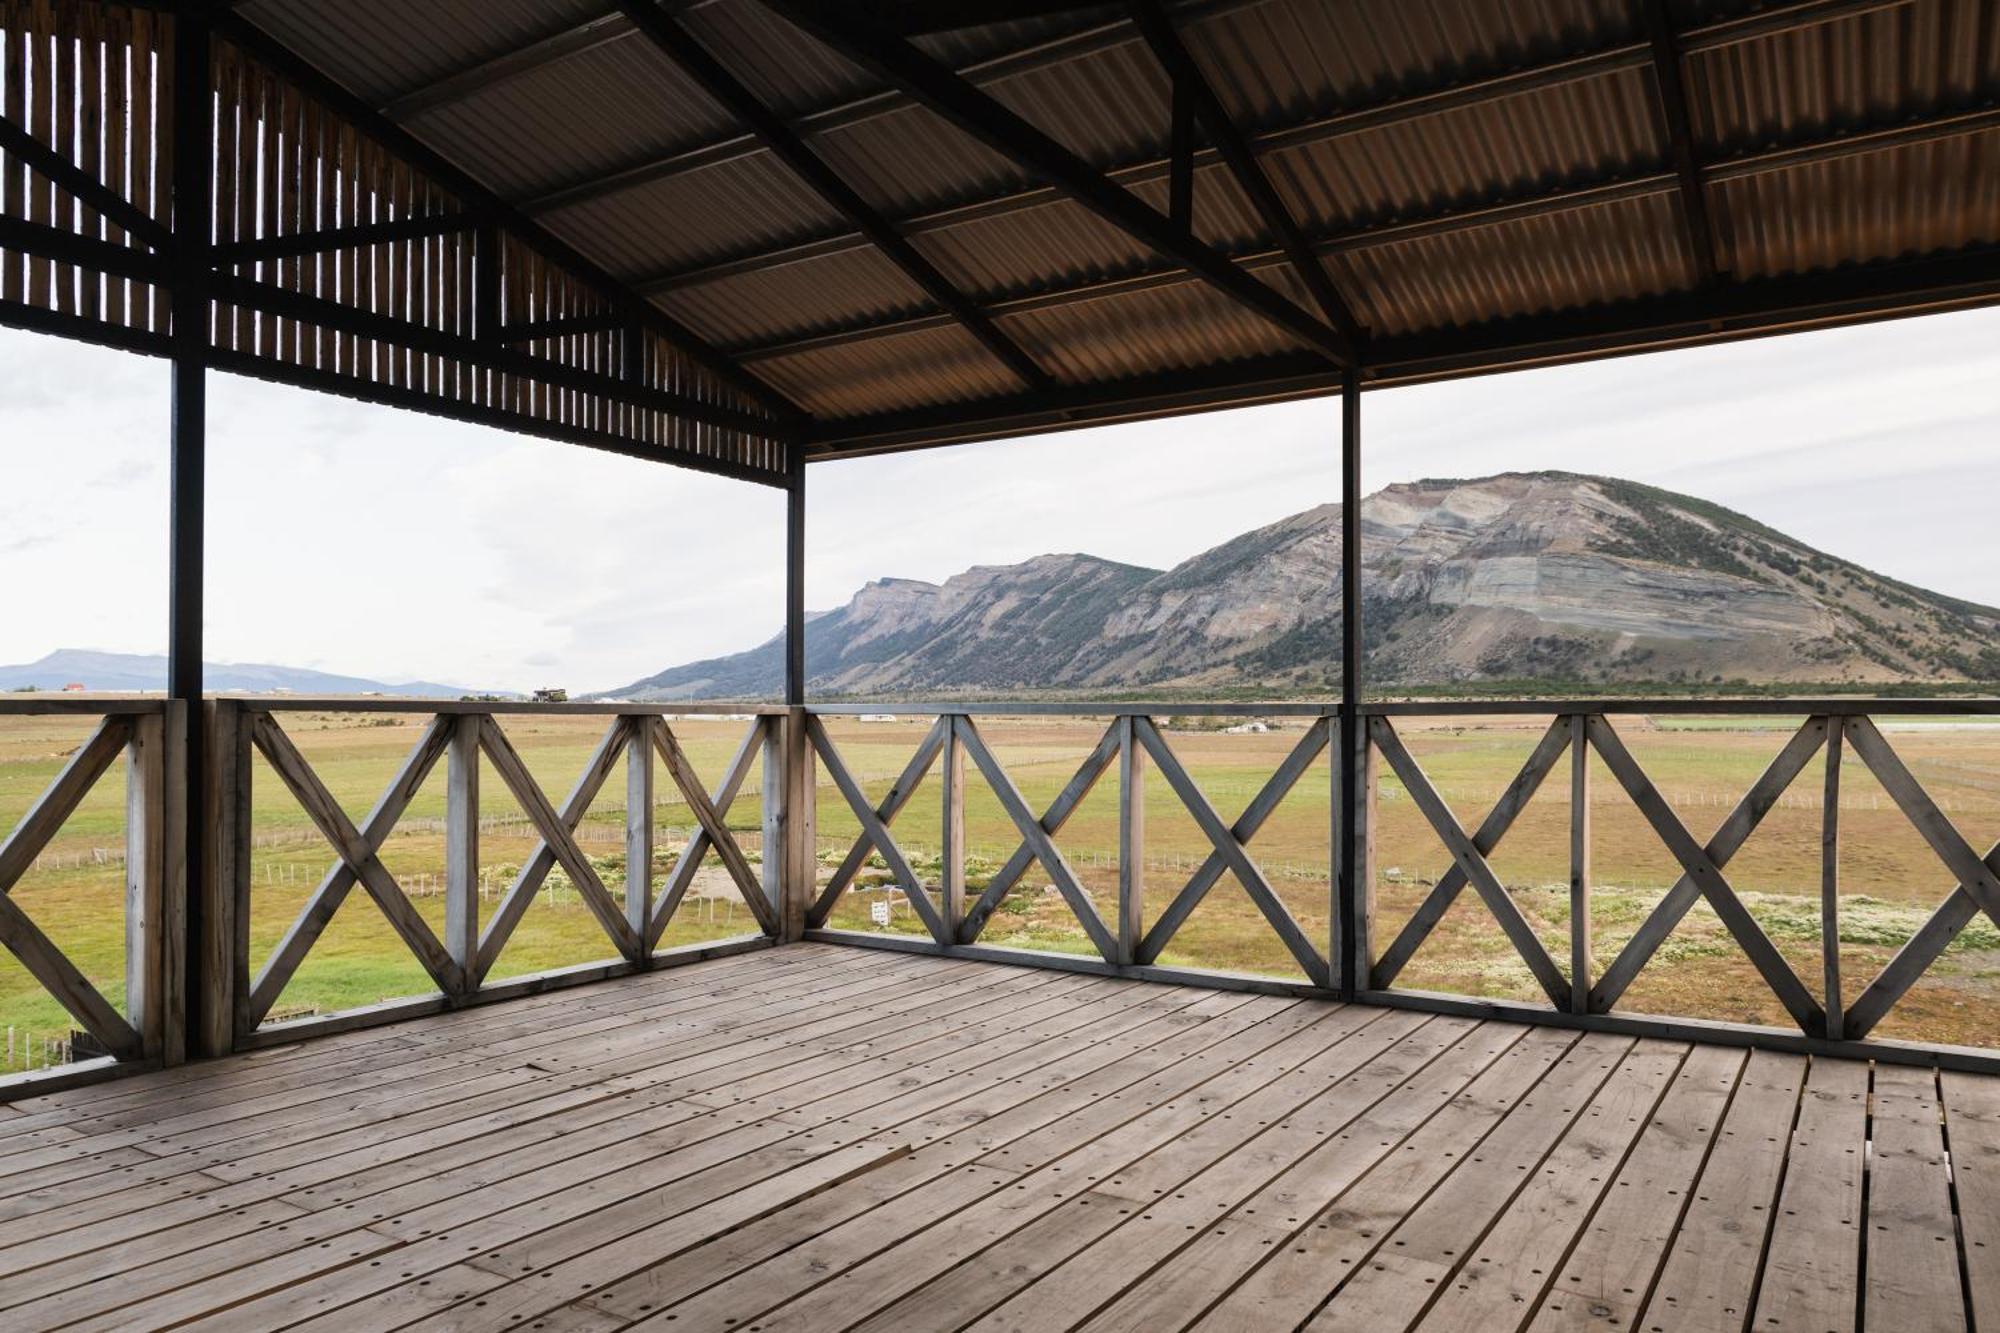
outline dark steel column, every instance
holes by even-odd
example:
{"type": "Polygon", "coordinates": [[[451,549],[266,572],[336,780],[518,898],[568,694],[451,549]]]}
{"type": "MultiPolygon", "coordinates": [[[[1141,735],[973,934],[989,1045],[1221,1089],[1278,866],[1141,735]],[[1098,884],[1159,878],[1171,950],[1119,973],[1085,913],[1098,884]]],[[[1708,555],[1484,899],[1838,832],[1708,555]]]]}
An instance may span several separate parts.
{"type": "Polygon", "coordinates": [[[1349,998],[1367,986],[1368,978],[1361,974],[1365,952],[1363,905],[1366,887],[1359,882],[1362,858],[1357,817],[1363,809],[1361,787],[1365,779],[1366,743],[1360,711],[1362,692],[1361,507],[1362,490],[1359,375],[1350,367],[1343,375],[1341,402],[1342,497],[1341,596],[1342,632],[1342,692],[1339,710],[1339,733],[1334,762],[1338,765],[1335,929],[1333,943],[1337,956],[1329,960],[1341,995],[1349,998]]]}
{"type": "MultiPolygon", "coordinates": [[[[206,393],[209,335],[208,271],[212,241],[212,162],[214,113],[211,82],[209,22],[196,6],[185,6],[174,22],[172,104],[172,226],[170,300],[172,340],[170,450],[169,650],[168,695],[186,703],[184,856],[192,872],[185,881],[187,994],[191,1007],[207,988],[201,983],[207,922],[199,871],[205,821],[206,723],[202,710],[206,393]]],[[[190,1013],[188,1033],[202,1032],[202,1015],[190,1013]]]]}
{"type": "Polygon", "coordinates": [[[805,641],[805,462],[803,448],[794,444],[791,450],[787,494],[784,703],[789,706],[804,705],[806,690],[805,641]]]}

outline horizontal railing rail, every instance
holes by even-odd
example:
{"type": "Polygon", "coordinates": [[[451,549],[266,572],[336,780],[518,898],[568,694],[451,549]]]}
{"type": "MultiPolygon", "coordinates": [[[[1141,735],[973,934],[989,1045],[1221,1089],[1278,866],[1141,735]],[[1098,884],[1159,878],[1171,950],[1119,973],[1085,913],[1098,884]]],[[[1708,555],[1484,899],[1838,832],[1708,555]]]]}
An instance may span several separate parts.
{"type": "Polygon", "coordinates": [[[0,842],[0,943],[75,1025],[77,1036],[62,1045],[97,1053],[46,1069],[28,1069],[0,1076],[0,1097],[42,1092],[88,1078],[176,1063],[184,1056],[185,860],[181,849],[186,807],[179,750],[185,741],[186,709],[157,696],[31,695],[0,699],[0,717],[97,719],[92,729],[0,842]],[[125,767],[123,848],[118,858],[104,858],[104,869],[122,878],[122,1007],[104,992],[105,976],[94,980],[22,903],[19,889],[48,857],[53,842],[122,759],[125,767]]]}

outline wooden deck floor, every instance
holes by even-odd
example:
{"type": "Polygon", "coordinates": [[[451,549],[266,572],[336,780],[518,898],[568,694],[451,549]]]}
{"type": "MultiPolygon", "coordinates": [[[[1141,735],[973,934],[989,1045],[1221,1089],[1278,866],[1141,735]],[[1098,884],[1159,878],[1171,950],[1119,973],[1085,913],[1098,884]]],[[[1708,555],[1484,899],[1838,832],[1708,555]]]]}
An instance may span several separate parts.
{"type": "Polygon", "coordinates": [[[2000,1080],[1183,988],[827,946],[792,946],[0,1106],[0,1329],[279,1329],[792,1330],[1317,1329],[1918,1330],[2000,1326],[2000,1080]]]}

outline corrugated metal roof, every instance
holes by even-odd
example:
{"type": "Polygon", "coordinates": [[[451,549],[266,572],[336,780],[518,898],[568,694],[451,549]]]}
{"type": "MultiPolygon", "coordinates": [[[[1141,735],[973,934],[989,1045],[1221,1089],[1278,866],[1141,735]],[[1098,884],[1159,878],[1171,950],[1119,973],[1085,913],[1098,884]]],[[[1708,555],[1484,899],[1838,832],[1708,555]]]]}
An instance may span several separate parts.
{"type": "MultiPolygon", "coordinates": [[[[1641,7],[1625,0],[1190,0],[1170,5],[1183,42],[1300,232],[1324,249],[1326,270],[1362,328],[1364,373],[1392,377],[1505,363],[1508,338],[1539,350],[1574,324],[1582,351],[1644,340],[1649,301],[1680,331],[1694,303],[1725,295],[1738,313],[1708,323],[1718,333],[1799,319],[1797,304],[1768,314],[1734,283],[1832,273],[1874,281],[1866,267],[1943,254],[1967,302],[1999,288],[2000,143],[2000,0],[1670,0],[1720,274],[1696,270],[1641,7]],[[1897,137],[1863,153],[1850,146],[1891,128],[1897,137]],[[1394,339],[1394,364],[1366,340],[1394,339]]],[[[661,306],[714,345],[759,350],[749,367],[821,418],[865,418],[993,400],[996,418],[1016,406],[1023,384],[846,219],[637,34],[492,75],[490,62],[615,11],[600,0],[250,1],[244,14],[379,106],[458,77],[407,120],[410,129],[502,193],[527,203],[564,191],[542,220],[596,263],[659,294],[661,306]]],[[[1231,367],[1295,363],[1301,340],[1044,182],[1019,160],[973,138],[754,0],[680,0],[665,11],[800,134],[853,190],[1060,384],[1115,397],[1123,381],[1197,372],[1226,389],[1231,367]]],[[[1159,211],[1166,208],[1172,80],[1116,6],[1095,6],[914,38],[913,42],[1159,211]]],[[[1280,238],[1219,160],[1202,132],[1192,231],[1316,317],[1317,304],[1278,256],[1280,238]]],[[[1896,268],[1870,303],[1823,302],[1845,319],[1896,307],[1896,268]]],[[[1907,304],[1937,304],[1928,286],[1907,304]]]]}

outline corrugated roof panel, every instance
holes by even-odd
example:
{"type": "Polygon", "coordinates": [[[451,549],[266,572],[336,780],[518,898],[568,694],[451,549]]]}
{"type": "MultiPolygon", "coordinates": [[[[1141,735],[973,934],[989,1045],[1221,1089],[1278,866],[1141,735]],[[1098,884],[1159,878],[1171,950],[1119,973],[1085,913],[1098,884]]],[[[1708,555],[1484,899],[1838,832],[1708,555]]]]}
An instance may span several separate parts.
{"type": "Polygon", "coordinates": [[[1989,131],[1724,182],[1712,190],[1715,215],[1723,237],[1722,262],[1739,277],[1760,277],[1822,269],[1866,260],[1908,257],[1980,243],[2000,243],[2000,131],[1989,131]]]}
{"type": "Polygon", "coordinates": [[[236,7],[250,22],[281,35],[288,47],[376,106],[470,65],[519,48],[608,11],[604,0],[428,0],[418,5],[405,0],[344,0],[338,4],[314,0],[247,0],[236,7]]]}
{"type": "Polygon", "coordinates": [[[1013,295],[1131,271],[1153,259],[1148,249],[1074,203],[1066,200],[1024,212],[913,237],[913,242],[959,289],[988,296],[1013,295]]]}
{"type": "Polygon", "coordinates": [[[871,248],[805,263],[760,270],[655,298],[660,306],[721,344],[761,343],[816,333],[864,318],[880,320],[933,310],[932,302],[903,272],[871,248]]]}
{"type": "Polygon", "coordinates": [[[1297,350],[1298,344],[1273,325],[1202,284],[1194,283],[1008,316],[999,321],[1049,371],[1068,384],[1187,370],[1297,350]]]}
{"type": "Polygon", "coordinates": [[[1515,67],[1639,35],[1638,15],[1630,0],[1358,0],[1335,6],[1319,0],[1275,0],[1183,26],[1183,39],[1237,123],[1258,127],[1298,121],[1443,81],[1449,76],[1515,67]]]}
{"type": "Polygon", "coordinates": [[[639,159],[699,144],[733,133],[733,121],[662,54],[645,41],[627,39],[537,69],[466,100],[438,108],[411,123],[425,138],[508,196],[522,198],[619,169],[639,159]]]}
{"type": "Polygon", "coordinates": [[[1697,139],[1709,155],[1821,135],[1828,131],[1877,124],[1990,95],[2000,79],[2000,57],[1992,50],[1996,6],[1989,0],[1914,0],[1907,4],[1694,54],[1687,61],[1691,118],[1697,139]]]}
{"type": "Polygon", "coordinates": [[[1293,213],[1311,232],[1326,233],[1361,220],[1379,220],[1502,193],[1513,194],[1561,180],[1630,174],[1655,168],[1663,157],[1649,79],[1629,71],[1517,96],[1500,103],[1469,107],[1265,155],[1265,166],[1293,213]]]}
{"type": "Polygon", "coordinates": [[[813,413],[828,416],[858,415],[943,403],[961,402],[1022,392],[1022,384],[970,335],[957,328],[943,328],[809,351],[757,363],[755,372],[813,413]]]}
{"type": "Polygon", "coordinates": [[[1329,260],[1337,287],[1355,303],[1357,316],[1375,333],[1395,335],[1682,290],[1694,285],[1681,234],[1677,200],[1661,195],[1511,222],[1507,224],[1344,253],[1329,260]]]}
{"type": "Polygon", "coordinates": [[[713,256],[752,246],[780,245],[801,234],[845,226],[842,217],[770,154],[746,158],[580,203],[546,214],[542,220],[617,273],[636,276],[697,265],[713,256]]]}
{"type": "Polygon", "coordinates": [[[1006,192],[1024,180],[1019,166],[927,111],[906,108],[852,126],[813,135],[809,144],[868,202],[892,217],[920,211],[973,193],[1006,192]]]}

